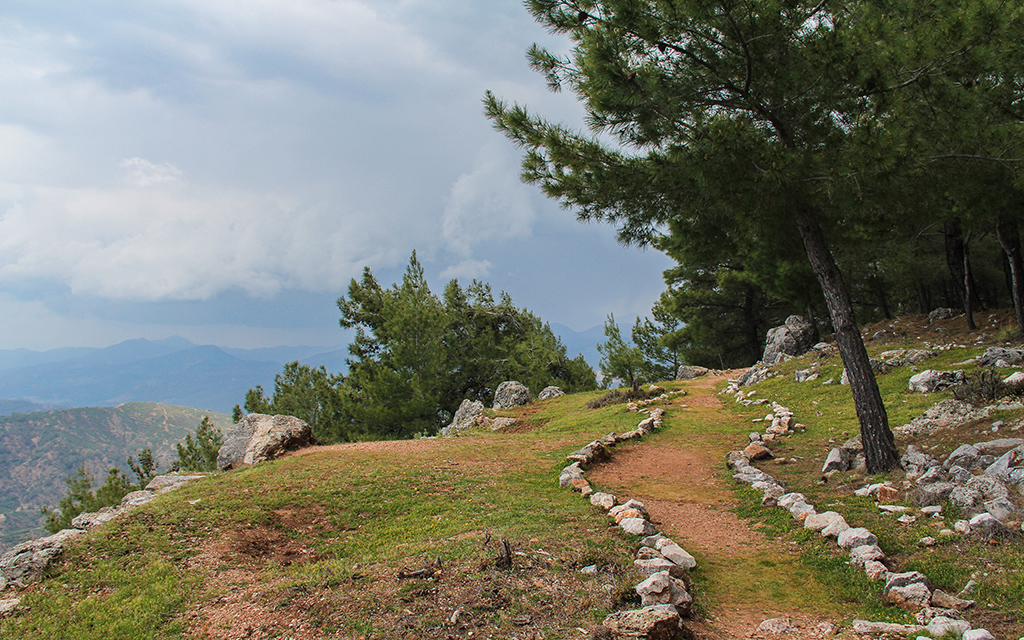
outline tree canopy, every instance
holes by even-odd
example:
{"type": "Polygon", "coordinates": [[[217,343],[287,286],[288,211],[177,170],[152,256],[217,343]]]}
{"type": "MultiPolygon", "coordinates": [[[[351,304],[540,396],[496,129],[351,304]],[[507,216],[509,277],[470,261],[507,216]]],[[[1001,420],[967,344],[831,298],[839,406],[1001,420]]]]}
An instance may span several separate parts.
{"type": "Polygon", "coordinates": [[[422,267],[414,252],[402,279],[390,287],[382,286],[369,268],[349,285],[347,295],[338,299],[341,327],[355,329],[355,336],[349,346],[348,371],[344,376],[292,362],[276,378],[274,394],[268,398],[261,386],[248,391],[244,405],[246,412],[287,413],[309,422],[319,442],[412,437],[417,434],[432,434],[449,422],[463,399],[490,402],[499,383],[516,379],[536,392],[552,384],[568,392],[597,388],[595,373],[582,357],[568,358],[565,348],[546,323],[528,310],[517,308],[505,292],[495,298],[488,284],[476,281],[464,288],[456,279],[447,283],[440,298],[430,290],[422,267]]]}
{"type": "Polygon", "coordinates": [[[531,0],[527,5],[539,22],[574,42],[571,54],[557,55],[535,46],[529,53],[531,65],[546,76],[553,90],[570,89],[585,106],[590,133],[569,130],[487,93],[484,107],[497,128],[524,149],[523,176],[585,219],[616,223],[622,241],[647,243],[667,234],[685,261],[702,245],[722,258],[731,249],[763,290],[807,289],[797,272],[813,273],[849,374],[870,471],[881,471],[899,464],[887,416],[867,357],[836,248],[895,232],[907,238],[906,213],[914,207],[912,188],[925,180],[941,156],[963,156],[969,132],[962,126],[935,126],[936,112],[952,116],[956,104],[966,104],[972,113],[991,113],[983,140],[995,140],[1008,129],[1019,139],[1020,81],[1020,9],[999,1],[917,3],[906,0],[813,0],[531,0]],[[772,271],[770,264],[789,265],[795,252],[807,256],[800,270],[772,271]]]}

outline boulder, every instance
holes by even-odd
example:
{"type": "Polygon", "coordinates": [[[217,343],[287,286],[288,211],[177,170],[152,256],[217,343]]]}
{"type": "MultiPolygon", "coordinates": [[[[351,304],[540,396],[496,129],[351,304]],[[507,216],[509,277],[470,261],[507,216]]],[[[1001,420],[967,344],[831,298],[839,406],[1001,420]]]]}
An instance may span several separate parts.
{"type": "Polygon", "coordinates": [[[928,316],[929,324],[933,324],[941,320],[951,319],[957,317],[961,314],[961,310],[950,308],[938,308],[931,311],[928,316]]]}
{"type": "Polygon", "coordinates": [[[966,383],[967,380],[964,371],[960,370],[952,371],[941,371],[929,369],[912,376],[909,381],[908,386],[909,390],[913,392],[924,393],[930,393],[944,390],[960,384],[966,383]]]}
{"type": "Polygon", "coordinates": [[[538,395],[538,400],[545,400],[565,395],[564,391],[562,391],[559,387],[555,386],[548,386],[543,389],[538,395]]]}
{"type": "Polygon", "coordinates": [[[933,636],[938,637],[948,636],[954,638],[961,637],[966,631],[970,630],[971,626],[969,622],[962,620],[955,619],[944,616],[936,616],[928,623],[927,628],[928,632],[933,636]]]}
{"type": "Polygon", "coordinates": [[[975,604],[975,601],[971,600],[962,599],[954,595],[948,594],[941,590],[937,589],[933,591],[931,602],[933,606],[947,609],[963,611],[975,604]]]}
{"type": "Polygon", "coordinates": [[[512,408],[529,404],[532,400],[532,395],[528,387],[517,381],[507,381],[500,383],[495,392],[493,408],[499,410],[512,408]]]}
{"type": "Polygon", "coordinates": [[[451,423],[440,430],[439,435],[444,437],[451,436],[459,432],[470,428],[476,424],[477,418],[484,412],[484,406],[482,402],[464,399],[454,415],[451,423]]]}
{"type": "Polygon", "coordinates": [[[876,544],[871,545],[864,545],[856,547],[850,550],[849,556],[851,565],[864,568],[868,562],[884,560],[886,556],[876,544]]]}
{"type": "Polygon", "coordinates": [[[639,610],[622,611],[611,614],[603,620],[602,626],[619,635],[614,637],[619,637],[640,640],[692,640],[693,634],[683,626],[680,615],[674,606],[662,604],[645,607],[639,610]]]}
{"type": "Polygon", "coordinates": [[[295,417],[282,415],[269,415],[252,413],[245,416],[226,434],[224,443],[218,453],[217,467],[222,470],[230,469],[242,464],[253,464],[278,457],[287,451],[309,446],[315,443],[311,428],[307,423],[295,417]]]}
{"type": "Polygon", "coordinates": [[[987,630],[983,628],[978,628],[976,629],[972,629],[965,631],[961,637],[961,640],[996,640],[996,638],[987,630]]]}
{"type": "Polygon", "coordinates": [[[817,341],[817,332],[814,324],[800,316],[793,315],[787,318],[784,325],[770,329],[767,334],[765,350],[762,359],[764,365],[770,366],[778,363],[786,356],[799,356],[810,350],[817,341]]]}
{"type": "Polygon", "coordinates": [[[971,515],[976,514],[983,510],[984,497],[979,491],[963,486],[956,486],[949,495],[948,501],[957,507],[966,515],[971,515]]]}
{"type": "Polygon", "coordinates": [[[996,537],[1005,531],[1006,527],[999,520],[989,513],[984,512],[976,515],[969,520],[970,529],[973,534],[984,539],[990,540],[996,537]]]}
{"type": "Polygon", "coordinates": [[[584,478],[584,473],[579,462],[575,462],[565,467],[564,467],[560,474],[559,481],[560,487],[565,488],[572,486],[574,481],[578,479],[581,480],[584,478]]]}
{"type": "Polygon", "coordinates": [[[821,531],[839,520],[843,520],[843,516],[836,512],[832,511],[810,514],[804,519],[804,528],[811,529],[817,531],[821,531]]]}
{"type": "Polygon", "coordinates": [[[755,461],[772,459],[774,457],[772,451],[759,442],[752,442],[744,449],[744,453],[748,458],[750,460],[755,461]]]}
{"type": "Polygon", "coordinates": [[[16,546],[0,557],[0,576],[9,584],[24,586],[29,583],[38,581],[52,562],[59,558],[63,551],[64,543],[69,539],[83,533],[80,529],[66,529],[46,537],[27,541],[16,546]]]}
{"type": "Polygon", "coordinates": [[[1016,349],[1001,347],[989,347],[982,356],[979,357],[978,364],[984,367],[1002,367],[1019,366],[1024,365],[1024,349],[1016,349]]]}
{"type": "Polygon", "coordinates": [[[917,478],[933,467],[940,465],[938,460],[922,451],[915,445],[912,444],[907,447],[906,453],[901,457],[900,462],[901,466],[909,477],[917,478]]]}
{"type": "Polygon", "coordinates": [[[591,504],[607,511],[614,507],[616,503],[616,498],[614,495],[601,492],[596,492],[589,496],[591,504]]]}
{"type": "Polygon", "coordinates": [[[709,369],[700,366],[682,365],[677,369],[676,379],[683,380],[687,380],[702,376],[709,373],[709,369]]]}
{"type": "Polygon", "coordinates": [[[583,465],[588,465],[596,461],[607,459],[609,456],[607,448],[599,441],[594,440],[583,447],[567,455],[567,460],[571,462],[576,461],[583,465]]]}

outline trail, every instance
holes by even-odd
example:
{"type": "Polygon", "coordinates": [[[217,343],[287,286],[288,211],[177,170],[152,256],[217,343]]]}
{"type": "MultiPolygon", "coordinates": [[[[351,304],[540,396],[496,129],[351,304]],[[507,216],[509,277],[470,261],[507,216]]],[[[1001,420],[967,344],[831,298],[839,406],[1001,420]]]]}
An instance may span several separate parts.
{"type": "Polygon", "coordinates": [[[705,601],[712,603],[704,618],[690,625],[699,638],[718,640],[749,637],[822,638],[818,625],[824,621],[840,622],[822,613],[810,612],[800,593],[816,587],[796,564],[798,551],[787,544],[771,540],[732,513],[736,505],[723,462],[726,453],[742,444],[733,436],[721,434],[719,429],[704,429],[700,426],[729,419],[713,389],[724,377],[705,377],[686,384],[688,394],[669,410],[667,426],[663,436],[614,452],[610,461],[592,468],[587,477],[597,490],[613,493],[621,499],[634,498],[645,503],[655,525],[697,557],[702,578],[698,588],[710,590],[705,601]],[[756,631],[759,624],[769,618],[790,618],[796,630],[783,636],[759,636],[756,631]]]}

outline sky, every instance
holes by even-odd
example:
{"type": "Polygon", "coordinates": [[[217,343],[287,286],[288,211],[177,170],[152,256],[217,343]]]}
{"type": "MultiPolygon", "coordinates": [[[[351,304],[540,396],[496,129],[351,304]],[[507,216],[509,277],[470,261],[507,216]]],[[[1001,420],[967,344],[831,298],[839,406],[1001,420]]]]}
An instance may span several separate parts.
{"type": "Polygon", "coordinates": [[[622,320],[646,314],[664,287],[661,274],[672,263],[657,251],[619,246],[609,225],[583,223],[519,179],[520,152],[484,118],[481,100],[487,90],[556,121],[579,127],[583,113],[573,96],[548,92],[544,78],[528,68],[524,52],[534,42],[562,52],[569,44],[536,24],[519,0],[6,0],[0,8],[0,349],[105,346],[127,339],[183,336],[197,343],[241,347],[344,344],[335,301],[366,266],[385,284],[399,279],[414,249],[436,293],[452,278],[485,280],[546,320],[581,331],[602,323],[609,312],[622,320]]]}

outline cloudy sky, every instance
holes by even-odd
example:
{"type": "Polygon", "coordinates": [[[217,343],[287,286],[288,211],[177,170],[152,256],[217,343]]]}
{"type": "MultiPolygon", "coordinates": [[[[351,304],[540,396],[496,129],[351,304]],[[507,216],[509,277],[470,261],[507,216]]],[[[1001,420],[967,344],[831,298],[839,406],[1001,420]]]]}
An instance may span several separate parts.
{"type": "Polygon", "coordinates": [[[518,179],[518,152],[482,115],[481,98],[487,89],[562,122],[579,123],[581,112],[570,96],[550,94],[542,77],[527,69],[524,52],[535,41],[557,49],[566,46],[537,26],[518,0],[6,0],[0,10],[0,349],[106,345],[125,339],[181,335],[197,342],[240,347],[342,343],[334,301],[366,265],[385,283],[397,279],[415,248],[436,291],[449,279],[484,279],[545,319],[581,330],[600,324],[610,311],[620,318],[647,313],[662,288],[661,271],[671,263],[658,253],[617,246],[611,227],[581,223],[518,179]]]}

